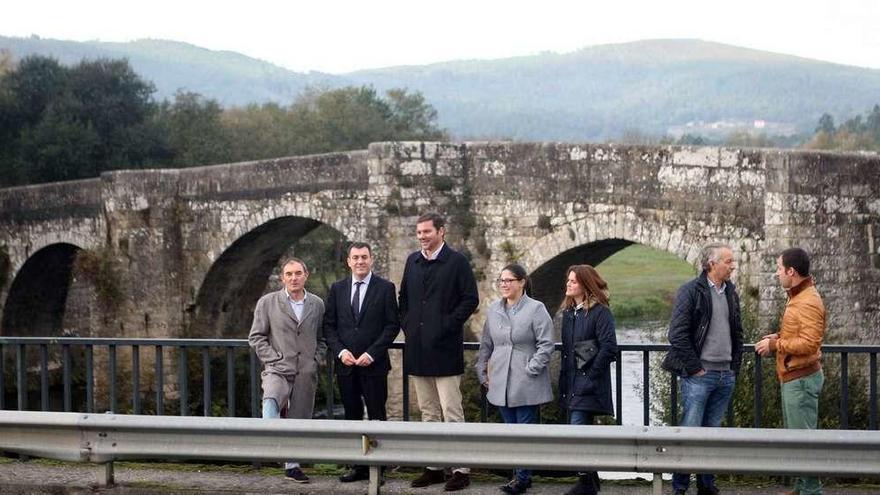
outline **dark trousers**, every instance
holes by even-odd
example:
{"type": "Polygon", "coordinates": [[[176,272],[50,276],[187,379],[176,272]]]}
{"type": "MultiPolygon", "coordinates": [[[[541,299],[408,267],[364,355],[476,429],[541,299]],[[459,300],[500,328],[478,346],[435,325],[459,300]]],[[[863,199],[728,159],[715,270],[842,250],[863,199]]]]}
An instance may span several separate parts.
{"type": "MultiPolygon", "coordinates": [[[[348,375],[336,375],[344,408],[346,420],[362,420],[364,415],[364,407],[366,406],[368,419],[385,421],[387,419],[385,406],[388,394],[387,387],[387,375],[363,375],[356,370],[348,375]]],[[[365,465],[351,466],[358,471],[365,471],[369,468],[365,465]]]]}
{"type": "Polygon", "coordinates": [[[346,420],[362,420],[364,416],[364,407],[366,406],[368,420],[387,420],[385,404],[388,395],[386,374],[369,376],[361,374],[356,370],[348,375],[337,375],[346,420]]]}

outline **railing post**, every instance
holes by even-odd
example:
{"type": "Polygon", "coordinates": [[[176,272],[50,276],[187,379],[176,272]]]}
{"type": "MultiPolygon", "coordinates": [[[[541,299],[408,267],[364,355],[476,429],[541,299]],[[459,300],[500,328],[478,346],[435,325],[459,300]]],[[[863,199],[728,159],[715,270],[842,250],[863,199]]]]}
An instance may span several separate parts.
{"type": "Polygon", "coordinates": [[[0,410],[5,410],[5,345],[0,344],[0,410]]]}
{"type": "Polygon", "coordinates": [[[132,406],[134,414],[141,414],[140,388],[139,387],[140,376],[139,369],[139,345],[132,345],[132,406]]]}
{"type": "Polygon", "coordinates": [[[261,408],[259,390],[259,383],[257,371],[258,367],[257,363],[258,359],[254,350],[250,348],[249,355],[249,369],[251,400],[251,415],[256,418],[261,416],[261,408]]]}
{"type": "Polygon", "coordinates": [[[18,344],[16,347],[16,359],[17,393],[18,410],[22,411],[26,409],[27,388],[26,371],[25,366],[26,352],[24,344],[18,344]]]}
{"type": "Polygon", "coordinates": [[[869,358],[869,428],[872,430],[878,430],[877,390],[877,353],[870,353],[869,358]]]}
{"type": "Polygon", "coordinates": [[[402,372],[402,402],[403,400],[402,409],[403,421],[410,421],[410,415],[409,406],[410,402],[409,391],[409,376],[404,369],[402,372]]]}
{"type": "Polygon", "coordinates": [[[163,348],[161,345],[155,346],[155,366],[156,388],[156,415],[164,415],[164,379],[163,372],[164,374],[163,357],[163,348]]]}
{"type": "Polygon", "coordinates": [[[94,412],[95,407],[94,402],[94,371],[93,346],[89,344],[85,347],[86,363],[86,412],[90,413],[94,412]]]}
{"type": "Polygon", "coordinates": [[[203,381],[203,416],[212,416],[211,405],[212,397],[211,380],[210,347],[206,346],[202,349],[203,381]]]}
{"type": "Polygon", "coordinates": [[[62,361],[63,375],[62,379],[63,383],[63,394],[64,412],[72,412],[72,397],[71,374],[71,360],[70,345],[65,343],[62,347],[62,361]]]}
{"type": "Polygon", "coordinates": [[[180,411],[181,416],[188,416],[188,376],[187,353],[187,348],[181,345],[178,349],[179,354],[178,383],[180,411]]]}
{"type": "Polygon", "coordinates": [[[840,412],[841,422],[840,429],[848,429],[849,426],[848,421],[848,398],[849,393],[848,380],[848,352],[842,352],[840,362],[840,378],[841,382],[840,387],[841,392],[840,405],[840,412]]]}
{"type": "Polygon", "coordinates": [[[235,389],[234,348],[230,346],[226,348],[227,374],[227,405],[228,409],[227,414],[230,418],[236,416],[235,409],[235,389]]]}
{"type": "Polygon", "coordinates": [[[41,411],[46,412],[49,410],[49,396],[48,373],[48,344],[40,344],[40,382],[41,404],[41,411]]]}
{"type": "Polygon", "coordinates": [[[762,425],[763,399],[763,368],[762,359],[759,354],[755,353],[754,378],[754,427],[759,429],[762,425]]]}
{"type": "Polygon", "coordinates": [[[329,349],[325,354],[325,361],[327,364],[326,368],[327,372],[327,385],[325,389],[325,399],[326,415],[327,419],[335,419],[334,410],[334,386],[335,361],[329,349]]]}
{"type": "Polygon", "coordinates": [[[643,350],[643,370],[643,426],[650,426],[650,391],[649,368],[649,363],[650,355],[648,350],[643,350]]]}
{"type": "Polygon", "coordinates": [[[616,425],[622,425],[623,413],[623,390],[622,379],[623,373],[622,356],[622,352],[618,350],[615,363],[615,375],[616,397],[616,425]]]}
{"type": "Polygon", "coordinates": [[[110,344],[108,347],[108,375],[110,388],[109,393],[110,406],[109,409],[111,413],[117,413],[117,391],[116,368],[116,345],[110,344]]]}

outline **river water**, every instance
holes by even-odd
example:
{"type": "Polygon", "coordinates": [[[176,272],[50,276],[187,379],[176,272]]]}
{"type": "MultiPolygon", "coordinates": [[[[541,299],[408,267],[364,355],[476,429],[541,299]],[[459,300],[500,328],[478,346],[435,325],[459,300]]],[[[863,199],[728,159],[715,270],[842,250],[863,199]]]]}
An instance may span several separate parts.
{"type": "MultiPolygon", "coordinates": [[[[622,425],[643,425],[643,397],[642,393],[643,367],[643,352],[623,352],[622,357],[623,378],[622,383],[623,399],[622,425]]],[[[667,343],[666,334],[668,322],[662,321],[650,321],[648,322],[625,322],[617,325],[616,332],[618,344],[644,344],[667,343]]],[[[614,389],[616,382],[616,366],[612,364],[612,391],[615,402],[618,395],[614,389]]],[[[649,379],[660,376],[661,370],[651,367],[649,379]]],[[[655,425],[659,424],[658,418],[652,416],[650,424],[655,425]]]]}
{"type": "MultiPolygon", "coordinates": [[[[624,352],[621,357],[622,361],[622,394],[623,398],[622,419],[622,425],[643,425],[643,398],[642,391],[643,369],[643,352],[624,352]]],[[[667,342],[666,334],[668,322],[662,321],[651,321],[647,322],[623,322],[616,325],[616,336],[619,344],[644,344],[663,343],[667,342]]],[[[627,472],[599,472],[602,479],[632,479],[636,478],[651,479],[652,475],[643,473],[627,472]]],[[[612,396],[615,401],[615,411],[617,394],[616,389],[616,366],[612,364],[612,396]]],[[[649,378],[653,379],[665,372],[651,366],[649,378]]],[[[660,425],[659,419],[653,412],[650,421],[650,425],[660,425]]],[[[663,475],[666,480],[671,475],[663,475]]]]}

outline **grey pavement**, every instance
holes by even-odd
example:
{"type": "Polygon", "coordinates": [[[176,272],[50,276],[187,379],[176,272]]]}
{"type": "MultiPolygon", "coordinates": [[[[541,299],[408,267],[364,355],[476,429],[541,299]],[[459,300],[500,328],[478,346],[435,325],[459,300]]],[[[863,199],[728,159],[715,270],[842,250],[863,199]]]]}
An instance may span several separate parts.
{"type": "MultiPolygon", "coordinates": [[[[12,495],[27,494],[124,494],[128,495],[153,494],[333,494],[365,494],[368,482],[340,483],[335,476],[311,474],[311,483],[297,484],[283,478],[277,469],[254,470],[243,466],[160,465],[117,463],[115,470],[116,485],[109,488],[97,486],[98,477],[103,467],[90,464],[62,463],[34,460],[24,462],[4,458],[0,465],[0,493],[12,495]]],[[[442,485],[416,489],[409,487],[409,476],[392,473],[380,493],[391,494],[434,495],[444,493],[442,485]]],[[[605,481],[601,493],[605,495],[650,494],[651,484],[645,481],[605,481]]],[[[502,478],[482,474],[470,487],[457,493],[464,495],[502,494],[498,488],[503,482],[502,478]]],[[[722,486],[722,494],[762,495],[777,494],[785,489],[780,486],[722,486]]],[[[569,488],[570,482],[553,479],[542,480],[527,492],[536,495],[561,495],[569,488]]],[[[826,495],[880,493],[880,485],[853,487],[835,485],[826,487],[826,495]]],[[[671,493],[668,481],[664,487],[664,493],[671,493]]]]}

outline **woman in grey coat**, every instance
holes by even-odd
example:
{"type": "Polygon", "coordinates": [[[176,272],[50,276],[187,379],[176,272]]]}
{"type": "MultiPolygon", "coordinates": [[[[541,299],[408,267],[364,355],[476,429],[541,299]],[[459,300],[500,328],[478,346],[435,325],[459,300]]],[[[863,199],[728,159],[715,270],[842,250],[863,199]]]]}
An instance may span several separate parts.
{"type": "MultiPolygon", "coordinates": [[[[548,365],[554,346],[552,339],[553,325],[551,318],[543,303],[528,297],[529,283],[525,269],[516,263],[504,267],[497,282],[502,298],[495,302],[489,307],[482,334],[476,370],[480,383],[487,388],[487,400],[497,407],[505,423],[537,423],[539,406],[553,400],[548,365]]],[[[507,494],[523,494],[531,485],[531,471],[517,468],[515,477],[500,489],[507,494]]]]}

